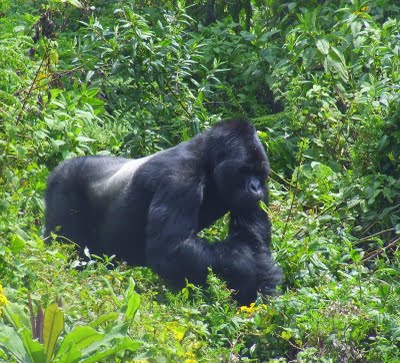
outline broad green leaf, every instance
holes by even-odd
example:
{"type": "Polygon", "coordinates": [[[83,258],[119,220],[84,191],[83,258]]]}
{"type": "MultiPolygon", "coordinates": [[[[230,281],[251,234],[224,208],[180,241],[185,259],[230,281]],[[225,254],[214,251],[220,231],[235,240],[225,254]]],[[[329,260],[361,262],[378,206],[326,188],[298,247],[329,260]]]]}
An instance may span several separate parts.
{"type": "Polygon", "coordinates": [[[13,355],[13,356],[18,362],[25,363],[33,362],[32,361],[25,348],[23,342],[18,334],[14,328],[7,326],[2,323],[0,325],[0,345],[4,350],[13,355]]]}
{"type": "MultiPolygon", "coordinates": [[[[29,358],[27,362],[40,363],[45,363],[45,354],[43,349],[43,345],[38,342],[38,340],[33,340],[31,331],[25,328],[20,328],[17,333],[23,345],[25,351],[29,358]]],[[[22,362],[26,363],[26,361],[22,362]]]]}
{"type": "Polygon", "coordinates": [[[120,308],[123,305],[119,298],[116,295],[114,291],[113,287],[108,279],[107,279],[103,276],[100,278],[103,280],[107,287],[110,293],[110,295],[113,299],[114,303],[120,308]]]}
{"type": "Polygon", "coordinates": [[[320,260],[317,254],[312,254],[314,255],[310,256],[310,260],[314,266],[318,268],[319,270],[324,271],[328,271],[328,267],[320,260]]]}
{"type": "Polygon", "coordinates": [[[257,38],[256,37],[255,35],[251,33],[246,31],[243,31],[239,34],[242,36],[244,40],[249,41],[253,41],[257,38]]]}
{"type": "Polygon", "coordinates": [[[127,350],[131,351],[135,351],[141,347],[142,342],[138,341],[134,341],[127,337],[121,339],[117,339],[114,341],[107,344],[108,347],[102,351],[98,351],[93,355],[87,358],[80,361],[80,363],[91,363],[98,362],[106,358],[114,355],[119,352],[127,350]]]}
{"type": "Polygon", "coordinates": [[[82,356],[82,352],[78,349],[74,343],[73,343],[61,354],[57,353],[52,362],[57,363],[75,363],[79,362],[82,356]]]}
{"type": "Polygon", "coordinates": [[[266,42],[269,38],[270,37],[275,34],[280,32],[280,30],[276,29],[269,31],[265,33],[261,36],[259,40],[261,41],[259,42],[266,42]]]}
{"type": "Polygon", "coordinates": [[[46,363],[50,362],[52,357],[57,340],[64,327],[64,314],[62,310],[58,306],[55,302],[46,308],[44,316],[43,337],[44,346],[46,355],[46,363]]]}
{"type": "Polygon", "coordinates": [[[360,37],[360,31],[362,27],[362,22],[360,21],[356,21],[352,22],[350,27],[353,38],[357,38],[360,37]]]}
{"type": "Polygon", "coordinates": [[[61,146],[63,146],[67,143],[65,141],[61,140],[57,140],[51,139],[50,142],[52,146],[53,150],[54,151],[58,152],[61,146]]]}
{"type": "Polygon", "coordinates": [[[263,49],[260,53],[261,57],[267,61],[268,63],[273,64],[275,60],[275,57],[273,51],[270,49],[263,49]]]}
{"type": "Polygon", "coordinates": [[[126,313],[125,312],[127,319],[133,319],[140,305],[140,296],[138,293],[134,292],[132,292],[129,298],[126,313]]]}
{"type": "Polygon", "coordinates": [[[316,45],[318,49],[322,54],[327,55],[329,54],[329,50],[330,46],[328,41],[325,39],[320,39],[316,41],[316,45]]]}
{"type": "Polygon", "coordinates": [[[344,81],[348,81],[348,73],[346,68],[345,59],[343,55],[337,48],[333,47],[332,46],[332,50],[329,54],[327,58],[328,63],[329,67],[333,68],[339,75],[344,81]]]}
{"type": "Polygon", "coordinates": [[[336,56],[339,58],[340,62],[344,65],[342,66],[346,66],[345,58],[342,52],[341,52],[335,47],[331,47],[332,52],[336,54],[336,56]]]}
{"type": "Polygon", "coordinates": [[[103,315],[100,316],[88,325],[93,328],[94,328],[106,322],[113,321],[115,321],[117,318],[119,314],[120,313],[114,312],[110,312],[110,313],[103,315]]]}
{"type": "Polygon", "coordinates": [[[313,61],[318,52],[315,48],[311,48],[311,47],[304,50],[302,60],[303,58],[303,64],[306,69],[308,69],[313,65],[314,65],[313,61]]]}
{"type": "Polygon", "coordinates": [[[14,326],[17,331],[21,328],[31,329],[31,325],[29,317],[23,310],[22,307],[17,304],[13,303],[8,303],[10,304],[7,304],[4,310],[4,314],[8,321],[14,326]]]}
{"type": "Polygon", "coordinates": [[[125,314],[128,319],[133,319],[140,305],[140,295],[134,291],[135,285],[135,281],[131,278],[130,277],[128,289],[126,289],[125,296],[125,300],[127,305],[125,314]]]}
{"type": "Polygon", "coordinates": [[[112,341],[115,339],[121,339],[125,337],[126,337],[127,332],[129,325],[129,323],[124,323],[122,324],[116,325],[108,332],[103,336],[101,340],[97,340],[92,344],[82,351],[83,356],[90,356],[96,352],[102,347],[106,347],[110,345],[112,345],[112,341]]]}
{"type": "Polygon", "coordinates": [[[325,66],[328,71],[335,70],[342,79],[344,81],[348,81],[348,73],[346,69],[340,60],[336,55],[336,54],[332,52],[326,57],[325,62],[326,60],[325,66]]]}
{"type": "Polygon", "coordinates": [[[70,363],[75,362],[75,359],[79,359],[82,355],[82,350],[88,347],[95,342],[104,338],[104,334],[99,333],[91,327],[87,326],[77,326],[69,333],[65,336],[57,353],[56,356],[58,358],[58,362],[66,363],[70,363]],[[70,357],[67,360],[66,357],[70,357]]]}
{"type": "Polygon", "coordinates": [[[26,352],[32,362],[39,363],[44,363],[45,359],[43,347],[37,340],[33,340],[32,336],[30,320],[28,316],[22,309],[18,304],[13,303],[9,303],[4,309],[4,315],[9,322],[13,324],[15,330],[20,338],[22,342],[26,352]]]}

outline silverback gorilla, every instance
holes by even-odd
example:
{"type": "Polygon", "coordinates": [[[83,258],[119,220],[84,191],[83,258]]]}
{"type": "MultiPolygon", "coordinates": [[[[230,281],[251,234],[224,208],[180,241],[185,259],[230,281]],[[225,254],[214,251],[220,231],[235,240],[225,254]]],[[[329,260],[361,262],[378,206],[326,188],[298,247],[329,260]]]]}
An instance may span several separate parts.
{"type": "Polygon", "coordinates": [[[184,286],[185,278],[196,284],[204,284],[210,266],[216,274],[225,279],[229,288],[236,290],[235,298],[243,305],[255,300],[258,291],[264,294],[272,294],[281,278],[281,270],[275,263],[270,252],[270,223],[267,215],[259,206],[260,200],[267,201],[267,190],[265,186],[269,171],[268,159],[252,125],[243,120],[231,120],[217,124],[205,132],[177,146],[137,160],[113,157],[90,156],[77,158],[65,161],[49,176],[46,194],[46,211],[45,236],[54,232],[98,254],[115,254],[132,265],[148,266],[176,287],[184,286]],[[228,238],[222,242],[211,244],[197,236],[198,232],[212,223],[230,210],[230,228],[228,238]]]}

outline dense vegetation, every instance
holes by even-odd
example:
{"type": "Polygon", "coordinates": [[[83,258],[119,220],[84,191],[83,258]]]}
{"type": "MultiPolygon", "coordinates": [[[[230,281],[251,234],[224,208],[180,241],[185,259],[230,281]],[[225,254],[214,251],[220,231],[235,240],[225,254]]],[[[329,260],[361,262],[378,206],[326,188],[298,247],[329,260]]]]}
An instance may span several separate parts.
{"type": "MultiPolygon", "coordinates": [[[[2,0],[0,8],[0,305],[4,307],[0,324],[0,360],[8,362],[90,362],[105,361],[260,362],[400,362],[400,320],[398,302],[400,298],[400,38],[400,5],[390,0],[363,1],[207,0],[200,1],[2,0]],[[106,153],[139,157],[184,141],[218,120],[227,117],[244,117],[253,120],[269,153],[273,172],[269,210],[274,226],[273,243],[277,261],[284,270],[285,279],[279,295],[246,307],[236,307],[223,283],[210,273],[208,288],[202,290],[190,284],[180,292],[170,291],[149,269],[129,267],[110,256],[95,256],[86,251],[87,258],[80,261],[72,244],[45,244],[41,238],[44,207],[43,198],[47,175],[61,160],[79,155],[106,153]]],[[[203,233],[217,241],[226,228],[225,219],[203,233]]]]}

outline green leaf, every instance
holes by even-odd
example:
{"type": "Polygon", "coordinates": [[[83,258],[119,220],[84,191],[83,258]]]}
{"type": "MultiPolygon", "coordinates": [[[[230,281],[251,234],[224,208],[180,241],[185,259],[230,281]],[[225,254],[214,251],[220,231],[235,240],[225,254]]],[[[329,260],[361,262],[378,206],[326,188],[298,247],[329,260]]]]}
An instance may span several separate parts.
{"type": "Polygon", "coordinates": [[[125,300],[127,301],[127,305],[125,314],[128,319],[133,319],[140,305],[140,295],[134,291],[135,285],[135,281],[131,278],[130,278],[128,287],[125,294],[125,300]]]}
{"type": "Polygon", "coordinates": [[[93,328],[94,328],[106,322],[112,321],[116,320],[119,314],[116,312],[110,312],[110,313],[103,315],[100,316],[88,325],[93,328]]]}
{"type": "Polygon", "coordinates": [[[82,4],[77,0],[66,0],[66,2],[76,7],[81,8],[82,8],[82,4]]]}
{"type": "Polygon", "coordinates": [[[259,42],[266,42],[269,38],[270,37],[275,34],[280,32],[280,30],[276,29],[269,31],[265,33],[261,36],[259,40],[261,41],[259,42]]]}
{"type": "Polygon", "coordinates": [[[331,52],[326,58],[326,62],[325,66],[327,69],[327,71],[335,70],[342,79],[344,81],[348,81],[348,73],[345,67],[341,62],[339,58],[334,54],[336,53],[331,52]]]}
{"type": "Polygon", "coordinates": [[[60,147],[65,145],[66,143],[65,141],[61,140],[56,140],[52,139],[51,138],[50,143],[53,149],[53,151],[58,152],[60,149],[60,147]]]}
{"type": "Polygon", "coordinates": [[[243,31],[239,34],[242,36],[244,40],[249,41],[253,41],[257,38],[256,37],[255,35],[251,33],[246,31],[243,31]]]}
{"type": "Polygon", "coordinates": [[[86,348],[82,351],[83,356],[90,356],[96,352],[101,348],[99,347],[106,347],[110,345],[113,345],[112,342],[115,339],[121,339],[125,337],[126,337],[128,326],[129,328],[129,323],[125,323],[113,326],[111,330],[104,335],[101,340],[98,340],[86,348]]]}
{"type": "Polygon", "coordinates": [[[82,357],[82,351],[88,347],[95,342],[100,340],[104,338],[104,334],[99,333],[91,327],[87,326],[76,326],[71,332],[67,334],[63,340],[59,349],[56,355],[59,363],[72,363],[78,360],[82,357]]]}
{"type": "Polygon", "coordinates": [[[289,331],[282,331],[281,337],[285,340],[287,340],[287,341],[291,339],[292,335],[293,334],[289,331]]]}
{"type": "Polygon", "coordinates": [[[14,328],[4,325],[2,322],[0,325],[0,346],[6,351],[12,355],[18,362],[25,363],[33,362],[32,361],[24,346],[23,342],[20,337],[17,333],[14,328]]]}
{"type": "Polygon", "coordinates": [[[41,363],[45,363],[45,356],[42,344],[41,344],[36,340],[32,340],[32,335],[30,331],[25,328],[21,328],[23,329],[18,330],[18,335],[29,358],[28,362],[41,363]]]}
{"type": "Polygon", "coordinates": [[[52,357],[57,340],[64,327],[64,314],[62,310],[58,306],[55,302],[46,308],[44,316],[43,337],[44,346],[46,355],[46,363],[50,362],[52,357]]]}
{"type": "Polygon", "coordinates": [[[31,326],[30,319],[28,316],[18,304],[12,303],[10,303],[5,307],[4,312],[5,316],[9,322],[13,324],[14,327],[17,331],[22,328],[31,329],[31,326]]]}
{"type": "Polygon", "coordinates": [[[20,236],[16,234],[13,234],[10,241],[10,248],[15,255],[22,251],[26,245],[26,241],[20,236]]]}
{"type": "MultiPolygon", "coordinates": [[[[331,47],[332,52],[330,53],[334,53],[337,57],[342,65],[345,67],[346,65],[345,58],[343,54],[336,48],[335,47],[331,47]]],[[[335,57],[335,56],[333,57],[334,59],[335,57]]],[[[332,56],[332,54],[330,55],[332,56]]]]}
{"type": "Polygon", "coordinates": [[[315,57],[318,53],[318,51],[314,48],[310,48],[312,47],[305,49],[303,53],[303,64],[306,69],[308,69],[315,64],[313,63],[315,57]]]}
{"type": "Polygon", "coordinates": [[[94,139],[83,136],[79,136],[75,139],[81,143],[92,142],[97,141],[95,140],[94,139]]]}
{"type": "Polygon", "coordinates": [[[80,361],[80,363],[91,363],[98,362],[106,358],[114,355],[119,352],[127,350],[131,351],[135,351],[142,346],[142,342],[133,340],[127,337],[114,341],[110,344],[108,344],[108,348],[106,350],[97,352],[93,355],[87,358],[80,361]]]}
{"type": "Polygon", "coordinates": [[[389,295],[391,288],[389,284],[385,282],[382,282],[378,287],[378,296],[382,297],[383,298],[387,298],[389,295]]]}
{"type": "Polygon", "coordinates": [[[9,303],[4,309],[4,315],[9,322],[13,324],[14,328],[21,340],[23,344],[25,350],[31,361],[37,363],[45,363],[45,357],[43,347],[37,340],[33,340],[32,336],[30,320],[28,316],[22,309],[20,306],[14,303],[9,303]]]}
{"type": "Polygon", "coordinates": [[[73,342],[62,354],[56,353],[56,356],[52,360],[56,363],[75,363],[79,362],[82,356],[82,354],[73,342]]]}
{"type": "Polygon", "coordinates": [[[329,54],[329,50],[330,46],[328,41],[325,39],[320,39],[316,41],[316,45],[318,49],[322,54],[327,55],[329,54]]]}
{"type": "Polygon", "coordinates": [[[353,262],[357,263],[361,261],[364,253],[362,251],[361,254],[358,250],[354,250],[354,249],[349,252],[350,258],[351,258],[353,262]]]}
{"type": "Polygon", "coordinates": [[[259,202],[259,206],[264,212],[268,213],[268,208],[266,204],[265,205],[264,201],[260,200],[259,202]]]}

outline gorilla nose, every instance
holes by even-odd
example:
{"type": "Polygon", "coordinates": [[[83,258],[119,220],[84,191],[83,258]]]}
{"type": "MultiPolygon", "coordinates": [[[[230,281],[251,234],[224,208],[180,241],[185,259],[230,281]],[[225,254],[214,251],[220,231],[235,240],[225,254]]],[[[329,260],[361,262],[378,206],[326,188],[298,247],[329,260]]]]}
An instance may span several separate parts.
{"type": "Polygon", "coordinates": [[[261,185],[259,181],[255,179],[254,181],[254,179],[250,181],[249,186],[249,191],[253,194],[259,198],[262,198],[263,194],[263,191],[261,185]]]}

